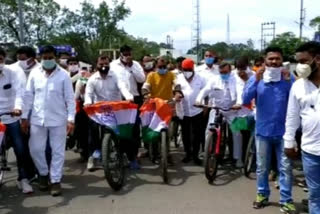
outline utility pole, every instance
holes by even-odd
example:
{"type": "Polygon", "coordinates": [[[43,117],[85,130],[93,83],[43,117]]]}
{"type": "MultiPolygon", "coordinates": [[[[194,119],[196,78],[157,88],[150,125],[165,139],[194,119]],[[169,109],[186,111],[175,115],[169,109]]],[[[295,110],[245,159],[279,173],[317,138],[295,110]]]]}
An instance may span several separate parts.
{"type": "Polygon", "coordinates": [[[303,29],[305,18],[305,13],[304,4],[304,0],[301,0],[301,4],[300,15],[300,21],[299,25],[300,29],[300,39],[302,39],[303,33],[303,29]]]}
{"type": "Polygon", "coordinates": [[[24,28],[23,30],[24,25],[23,12],[23,4],[22,0],[18,0],[18,6],[19,22],[19,32],[20,42],[20,46],[24,44],[25,44],[24,33],[24,28]]]}
{"type": "Polygon", "coordinates": [[[275,37],[276,23],[274,22],[265,22],[261,24],[261,51],[265,49],[267,45],[267,38],[273,37],[271,38],[274,39],[275,39],[275,37]]]}
{"type": "Polygon", "coordinates": [[[192,39],[193,43],[193,47],[196,47],[197,63],[201,61],[201,52],[200,48],[201,40],[201,31],[200,14],[200,0],[193,0],[194,13],[193,16],[193,37],[192,39]]]}
{"type": "Polygon", "coordinates": [[[229,14],[227,14],[227,34],[226,43],[229,44],[231,43],[230,38],[230,23],[229,14]]]}

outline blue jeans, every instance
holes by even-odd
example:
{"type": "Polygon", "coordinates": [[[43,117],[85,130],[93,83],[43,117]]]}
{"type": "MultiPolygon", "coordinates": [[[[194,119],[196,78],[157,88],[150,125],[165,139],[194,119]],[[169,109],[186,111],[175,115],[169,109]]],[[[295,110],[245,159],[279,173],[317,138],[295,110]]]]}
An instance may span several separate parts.
{"type": "Polygon", "coordinates": [[[19,181],[23,179],[29,179],[31,178],[35,175],[33,174],[28,173],[28,169],[30,171],[31,156],[30,155],[28,145],[23,139],[22,135],[19,121],[10,124],[6,124],[7,129],[6,133],[8,137],[10,137],[16,158],[17,162],[18,174],[18,179],[19,181]]]}
{"type": "Polygon", "coordinates": [[[302,152],[303,167],[309,192],[309,213],[312,214],[319,214],[320,212],[320,156],[313,155],[305,152],[302,152]]]}
{"type": "Polygon", "coordinates": [[[266,197],[270,197],[270,192],[268,176],[270,171],[272,148],[273,147],[275,151],[277,159],[277,166],[279,173],[280,197],[280,203],[282,204],[288,202],[292,202],[292,185],[293,181],[292,168],[292,164],[290,160],[286,156],[284,153],[284,144],[282,138],[267,138],[259,136],[256,136],[257,166],[257,193],[265,196],[266,197]]]}

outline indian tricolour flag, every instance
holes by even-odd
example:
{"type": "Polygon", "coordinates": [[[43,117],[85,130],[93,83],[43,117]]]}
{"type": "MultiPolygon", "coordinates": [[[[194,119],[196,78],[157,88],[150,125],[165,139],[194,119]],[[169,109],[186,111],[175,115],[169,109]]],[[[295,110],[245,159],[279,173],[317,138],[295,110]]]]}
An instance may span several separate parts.
{"type": "Polygon", "coordinates": [[[4,124],[0,123],[0,152],[1,150],[1,146],[3,142],[4,134],[5,136],[6,126],[4,124]]]}
{"type": "Polygon", "coordinates": [[[142,137],[144,142],[151,142],[156,140],[159,139],[161,130],[164,129],[168,129],[172,116],[172,110],[171,106],[167,104],[167,102],[163,100],[158,98],[154,98],[149,101],[140,108],[140,115],[142,127],[142,137]]]}
{"type": "Polygon", "coordinates": [[[133,127],[136,121],[137,114],[137,110],[138,106],[136,104],[126,101],[119,101],[113,102],[106,101],[102,102],[99,102],[84,108],[85,112],[86,112],[90,119],[103,126],[109,127],[116,133],[119,138],[124,139],[131,139],[132,135],[133,127]]]}

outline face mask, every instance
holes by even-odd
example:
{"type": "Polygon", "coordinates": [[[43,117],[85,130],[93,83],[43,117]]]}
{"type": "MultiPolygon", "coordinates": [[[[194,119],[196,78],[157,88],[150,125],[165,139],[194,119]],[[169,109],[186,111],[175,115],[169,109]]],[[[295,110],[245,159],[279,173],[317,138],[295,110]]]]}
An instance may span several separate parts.
{"type": "Polygon", "coordinates": [[[297,75],[301,78],[308,78],[312,72],[311,67],[311,66],[307,64],[303,64],[299,63],[296,68],[296,71],[297,75]]]}
{"type": "Polygon", "coordinates": [[[66,66],[67,66],[67,59],[60,59],[59,61],[61,65],[66,66]]]}
{"type": "Polygon", "coordinates": [[[27,63],[30,58],[29,59],[23,60],[18,60],[19,66],[24,70],[26,70],[31,66],[27,64],[29,63],[27,63]]]}
{"type": "Polygon", "coordinates": [[[161,75],[163,75],[167,73],[169,71],[166,69],[158,69],[158,73],[161,75]]]}
{"type": "Polygon", "coordinates": [[[213,57],[209,57],[205,58],[205,63],[209,65],[212,65],[214,62],[215,58],[213,57]]]}
{"type": "Polygon", "coordinates": [[[192,71],[184,71],[183,73],[184,77],[188,80],[192,78],[194,74],[194,72],[192,71]]]}
{"type": "Polygon", "coordinates": [[[125,62],[123,63],[128,63],[128,57],[121,54],[121,61],[125,62]]]}
{"type": "Polygon", "coordinates": [[[110,67],[106,66],[105,67],[99,68],[99,72],[102,74],[108,74],[108,73],[110,69],[110,67]]]}
{"type": "Polygon", "coordinates": [[[52,70],[56,65],[56,61],[53,59],[49,60],[42,60],[41,63],[43,68],[47,70],[52,70]]]}
{"type": "Polygon", "coordinates": [[[226,74],[220,74],[221,79],[224,81],[228,81],[230,77],[230,73],[226,74]]]}
{"type": "Polygon", "coordinates": [[[68,70],[72,73],[75,73],[79,71],[79,66],[77,65],[73,65],[69,66],[68,70]]]}
{"type": "Polygon", "coordinates": [[[268,83],[271,82],[279,82],[281,79],[282,74],[281,72],[283,68],[281,67],[276,68],[274,67],[266,67],[266,69],[263,75],[263,78],[264,82],[268,83]]]}
{"type": "Polygon", "coordinates": [[[2,72],[4,67],[4,63],[0,64],[0,75],[2,72]]]}
{"type": "Polygon", "coordinates": [[[153,62],[146,62],[148,63],[144,63],[145,70],[152,70],[153,68],[153,62]]]}

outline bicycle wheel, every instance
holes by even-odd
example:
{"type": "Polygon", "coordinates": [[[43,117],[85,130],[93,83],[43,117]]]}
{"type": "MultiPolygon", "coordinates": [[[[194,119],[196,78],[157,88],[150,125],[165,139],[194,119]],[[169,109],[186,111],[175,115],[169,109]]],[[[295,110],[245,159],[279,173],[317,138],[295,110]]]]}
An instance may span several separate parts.
{"type": "Polygon", "coordinates": [[[161,168],[163,180],[164,183],[168,183],[168,152],[167,135],[167,131],[163,130],[162,132],[161,130],[161,168]]]}
{"type": "Polygon", "coordinates": [[[107,181],[113,190],[117,191],[121,189],[124,183],[125,176],[124,161],[123,153],[120,151],[120,147],[119,142],[116,136],[113,134],[107,131],[104,136],[103,138],[102,145],[102,162],[103,164],[105,177],[107,181]]]}
{"type": "Polygon", "coordinates": [[[251,178],[251,173],[255,173],[256,159],[255,139],[255,137],[256,136],[252,135],[249,140],[249,141],[246,152],[245,158],[244,173],[247,178],[251,178]]]}
{"type": "Polygon", "coordinates": [[[5,168],[7,168],[6,163],[7,165],[6,161],[7,163],[6,149],[4,145],[2,145],[0,149],[0,188],[3,185],[4,181],[5,168]]]}
{"type": "Polygon", "coordinates": [[[211,133],[210,131],[209,135],[206,140],[205,146],[204,163],[205,175],[209,182],[210,183],[212,183],[214,180],[216,176],[217,172],[217,167],[218,163],[217,158],[215,154],[215,148],[217,137],[215,132],[211,133]]]}

